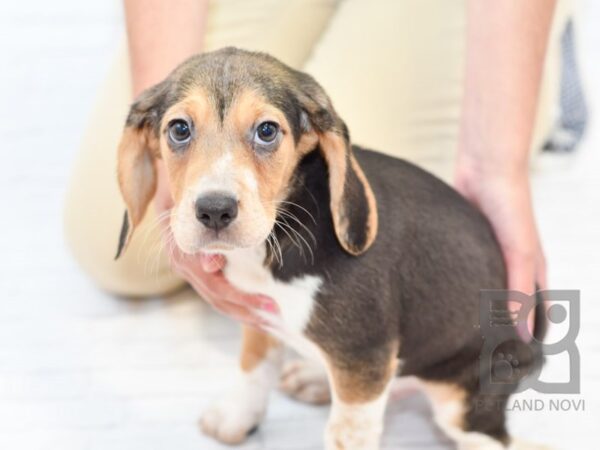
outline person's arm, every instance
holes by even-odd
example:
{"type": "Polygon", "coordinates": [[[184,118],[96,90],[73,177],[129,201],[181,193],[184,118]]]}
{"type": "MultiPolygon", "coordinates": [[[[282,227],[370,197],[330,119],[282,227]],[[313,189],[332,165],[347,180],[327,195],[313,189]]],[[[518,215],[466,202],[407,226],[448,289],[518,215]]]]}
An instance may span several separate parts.
{"type": "MultiPolygon", "coordinates": [[[[142,91],[161,81],[181,62],[202,50],[208,6],[208,0],[124,0],[129,49],[133,96],[137,97],[142,91]]],[[[207,301],[219,311],[237,320],[259,326],[261,321],[254,312],[257,308],[275,313],[276,306],[272,299],[258,295],[249,295],[235,289],[224,277],[221,271],[226,262],[223,256],[210,257],[200,254],[192,256],[184,255],[176,248],[170,248],[167,253],[170,257],[172,268],[184,278],[207,301]]],[[[173,207],[164,164],[160,160],[157,164],[158,181],[155,203],[158,215],[173,207]]],[[[164,233],[170,233],[170,229],[165,227],[164,233]]],[[[165,245],[172,240],[167,236],[165,245]]]]}
{"type": "Polygon", "coordinates": [[[125,13],[132,80],[133,96],[137,97],[143,90],[161,81],[181,62],[202,50],[208,6],[208,0],[124,0],[125,13]]]}
{"type": "MultiPolygon", "coordinates": [[[[537,103],[547,45],[556,0],[468,0],[467,51],[465,90],[456,177],[456,187],[483,211],[490,221],[495,231],[507,264],[509,289],[530,293],[535,292],[536,282],[542,289],[545,285],[545,262],[534,217],[529,180],[529,153],[535,120],[537,103]]],[[[521,323],[518,331],[528,341],[527,331],[521,323]]],[[[530,333],[533,326],[533,314],[528,322],[530,333]]],[[[510,304],[512,310],[518,309],[518,304],[510,304]]]]}

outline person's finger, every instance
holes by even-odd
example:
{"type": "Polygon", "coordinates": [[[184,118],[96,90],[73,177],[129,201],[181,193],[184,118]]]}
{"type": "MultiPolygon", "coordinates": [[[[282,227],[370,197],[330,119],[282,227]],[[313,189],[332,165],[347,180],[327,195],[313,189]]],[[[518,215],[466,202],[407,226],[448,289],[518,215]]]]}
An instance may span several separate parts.
{"type": "MultiPolygon", "coordinates": [[[[541,247],[541,245],[537,254],[536,265],[536,281],[538,290],[544,291],[548,289],[547,280],[547,268],[545,256],[541,247]]],[[[534,319],[534,329],[535,327],[535,320],[546,320],[547,314],[549,307],[548,301],[542,291],[543,312],[544,311],[542,318],[536,315],[534,319]]]]}
{"type": "Polygon", "coordinates": [[[255,315],[250,309],[230,303],[226,302],[219,302],[210,303],[212,307],[222,314],[235,320],[252,326],[259,327],[263,322],[260,318],[255,315]]]}
{"type": "Polygon", "coordinates": [[[241,292],[231,285],[221,272],[209,274],[195,271],[188,265],[179,268],[186,279],[191,283],[195,290],[202,294],[206,300],[213,304],[218,302],[223,303],[225,302],[240,307],[248,309],[258,309],[273,314],[278,314],[278,309],[276,303],[272,298],[262,295],[246,294],[241,292]]]}
{"type": "Polygon", "coordinates": [[[200,254],[196,257],[198,257],[203,270],[206,272],[211,273],[216,272],[223,269],[226,263],[226,259],[223,255],[217,254],[200,254]]]}
{"type": "Polygon", "coordinates": [[[537,255],[536,262],[536,278],[537,284],[540,290],[545,290],[548,288],[547,281],[547,265],[546,261],[545,256],[541,249],[540,250],[537,255]]]}
{"type": "Polygon", "coordinates": [[[220,299],[217,294],[204,284],[192,280],[191,284],[199,295],[203,298],[215,309],[221,313],[235,320],[257,327],[263,323],[263,320],[255,314],[252,307],[238,304],[225,300],[220,299]]]}
{"type": "Polygon", "coordinates": [[[233,303],[242,304],[248,307],[257,309],[273,314],[278,314],[279,310],[277,305],[275,301],[271,298],[263,295],[255,294],[240,294],[236,292],[232,297],[233,303]]]}
{"type": "Polygon", "coordinates": [[[184,270],[190,274],[202,279],[209,274],[204,269],[204,263],[202,260],[201,254],[193,255],[183,253],[178,247],[177,245],[173,245],[172,251],[170,252],[171,258],[171,263],[180,269],[184,270]]]}
{"type": "Polygon", "coordinates": [[[210,275],[207,279],[211,290],[219,294],[220,298],[228,302],[242,307],[258,309],[273,314],[277,314],[279,311],[276,302],[271,298],[267,296],[259,294],[249,294],[243,293],[233,286],[228,281],[221,272],[218,272],[210,275]]]}
{"type": "MultiPolygon", "coordinates": [[[[535,292],[535,262],[534,258],[523,255],[507,255],[506,260],[508,275],[508,289],[522,292],[530,296],[535,292]]],[[[531,341],[533,334],[535,315],[535,311],[533,297],[529,297],[531,301],[526,304],[522,304],[522,302],[509,299],[508,308],[511,313],[517,313],[522,310],[527,312],[526,320],[518,320],[516,324],[517,332],[523,341],[527,343],[531,341]]],[[[516,316],[520,318],[520,313],[516,316]]]]}
{"type": "Polygon", "coordinates": [[[179,249],[174,249],[173,254],[173,259],[176,264],[185,265],[193,273],[214,273],[223,269],[226,263],[226,259],[223,255],[215,254],[206,254],[200,253],[193,255],[183,255],[179,249]]]}
{"type": "Polygon", "coordinates": [[[204,273],[193,271],[192,272],[188,266],[185,270],[190,278],[194,281],[195,285],[201,286],[211,294],[218,296],[221,300],[247,308],[256,308],[271,313],[277,313],[278,309],[274,300],[270,297],[258,294],[247,294],[240,291],[230,283],[225,277],[222,272],[209,273],[204,273]]]}

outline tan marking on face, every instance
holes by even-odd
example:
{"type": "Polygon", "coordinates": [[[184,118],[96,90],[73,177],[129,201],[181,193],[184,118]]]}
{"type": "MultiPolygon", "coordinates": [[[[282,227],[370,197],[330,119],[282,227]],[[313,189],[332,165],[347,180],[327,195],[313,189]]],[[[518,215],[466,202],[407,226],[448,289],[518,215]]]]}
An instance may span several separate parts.
{"type": "Polygon", "coordinates": [[[165,114],[162,123],[160,141],[161,155],[167,167],[169,176],[169,185],[173,198],[176,203],[180,202],[185,190],[193,179],[200,177],[210,166],[212,161],[218,157],[218,152],[210,151],[211,138],[217,131],[216,126],[217,116],[209,104],[206,92],[198,87],[194,92],[187,96],[184,100],[170,108],[165,114]],[[192,141],[190,147],[183,152],[176,152],[169,146],[167,125],[174,119],[184,119],[192,122],[195,135],[203,138],[192,141]]]}
{"type": "Polygon", "coordinates": [[[282,111],[270,104],[258,93],[250,89],[240,92],[226,111],[222,123],[208,92],[199,88],[188,94],[185,99],[169,109],[163,120],[163,132],[161,136],[161,151],[167,167],[175,205],[171,222],[175,240],[184,252],[232,250],[234,248],[260,245],[266,238],[274,226],[277,204],[286,197],[291,179],[300,158],[318,142],[315,133],[306,133],[297,145],[294,140],[291,127],[282,111]],[[218,238],[196,220],[194,210],[195,199],[212,192],[221,192],[238,199],[238,217],[227,227],[220,231],[218,238]],[[171,149],[168,142],[166,130],[167,124],[175,118],[185,118],[192,123],[193,136],[188,148],[178,152],[171,149]],[[265,121],[272,121],[279,125],[281,135],[276,146],[268,150],[255,148],[253,144],[255,126],[265,121]]]}
{"type": "Polygon", "coordinates": [[[269,154],[245,152],[246,160],[242,162],[256,178],[260,198],[267,210],[272,210],[274,215],[274,205],[277,200],[282,200],[294,170],[301,156],[296,149],[291,128],[282,112],[274,106],[269,104],[257,93],[251,90],[247,90],[241,94],[232,106],[230,115],[232,127],[242,133],[265,121],[273,121],[279,124],[283,136],[277,149],[269,154]]]}
{"type": "Polygon", "coordinates": [[[276,339],[265,333],[252,327],[244,326],[243,331],[243,335],[242,348],[240,356],[240,366],[243,372],[250,372],[265,359],[270,349],[279,347],[281,344],[276,339]]]}

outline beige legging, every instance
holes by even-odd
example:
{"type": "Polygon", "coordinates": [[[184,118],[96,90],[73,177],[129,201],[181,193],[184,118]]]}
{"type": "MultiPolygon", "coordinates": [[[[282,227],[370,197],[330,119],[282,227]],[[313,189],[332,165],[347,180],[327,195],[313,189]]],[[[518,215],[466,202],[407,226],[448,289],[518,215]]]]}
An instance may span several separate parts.
{"type": "MultiPolygon", "coordinates": [[[[465,37],[465,0],[342,0],[214,0],[209,7],[206,51],[229,45],[269,52],[292,66],[309,72],[324,86],[350,130],[354,142],[415,162],[445,179],[450,181],[458,136],[465,37]]],[[[119,261],[113,261],[124,207],[116,181],[116,148],[131,98],[128,58],[124,44],[99,95],[74,169],[66,203],[66,239],[81,267],[105,290],[123,296],[144,296],[165,294],[184,285],[184,281],[172,274],[166,256],[160,252],[160,238],[153,211],[149,212],[126,253],[119,261]]],[[[557,34],[565,14],[559,8],[548,58],[533,148],[538,148],[542,137],[548,132],[557,88],[557,34]]]]}

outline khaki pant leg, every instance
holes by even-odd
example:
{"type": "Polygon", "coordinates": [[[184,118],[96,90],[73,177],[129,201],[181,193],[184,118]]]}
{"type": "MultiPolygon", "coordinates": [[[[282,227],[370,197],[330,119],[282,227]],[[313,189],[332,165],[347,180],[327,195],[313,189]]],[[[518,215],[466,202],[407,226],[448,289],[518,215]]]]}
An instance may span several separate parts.
{"type": "MultiPolygon", "coordinates": [[[[347,123],[354,143],[413,161],[447,181],[452,180],[459,133],[464,74],[466,39],[466,5],[464,0],[344,0],[305,67],[327,90],[341,116],[347,123]]],[[[533,148],[538,148],[552,126],[558,89],[559,30],[567,11],[559,0],[542,89],[537,125],[534,132],[533,148]]]]}

